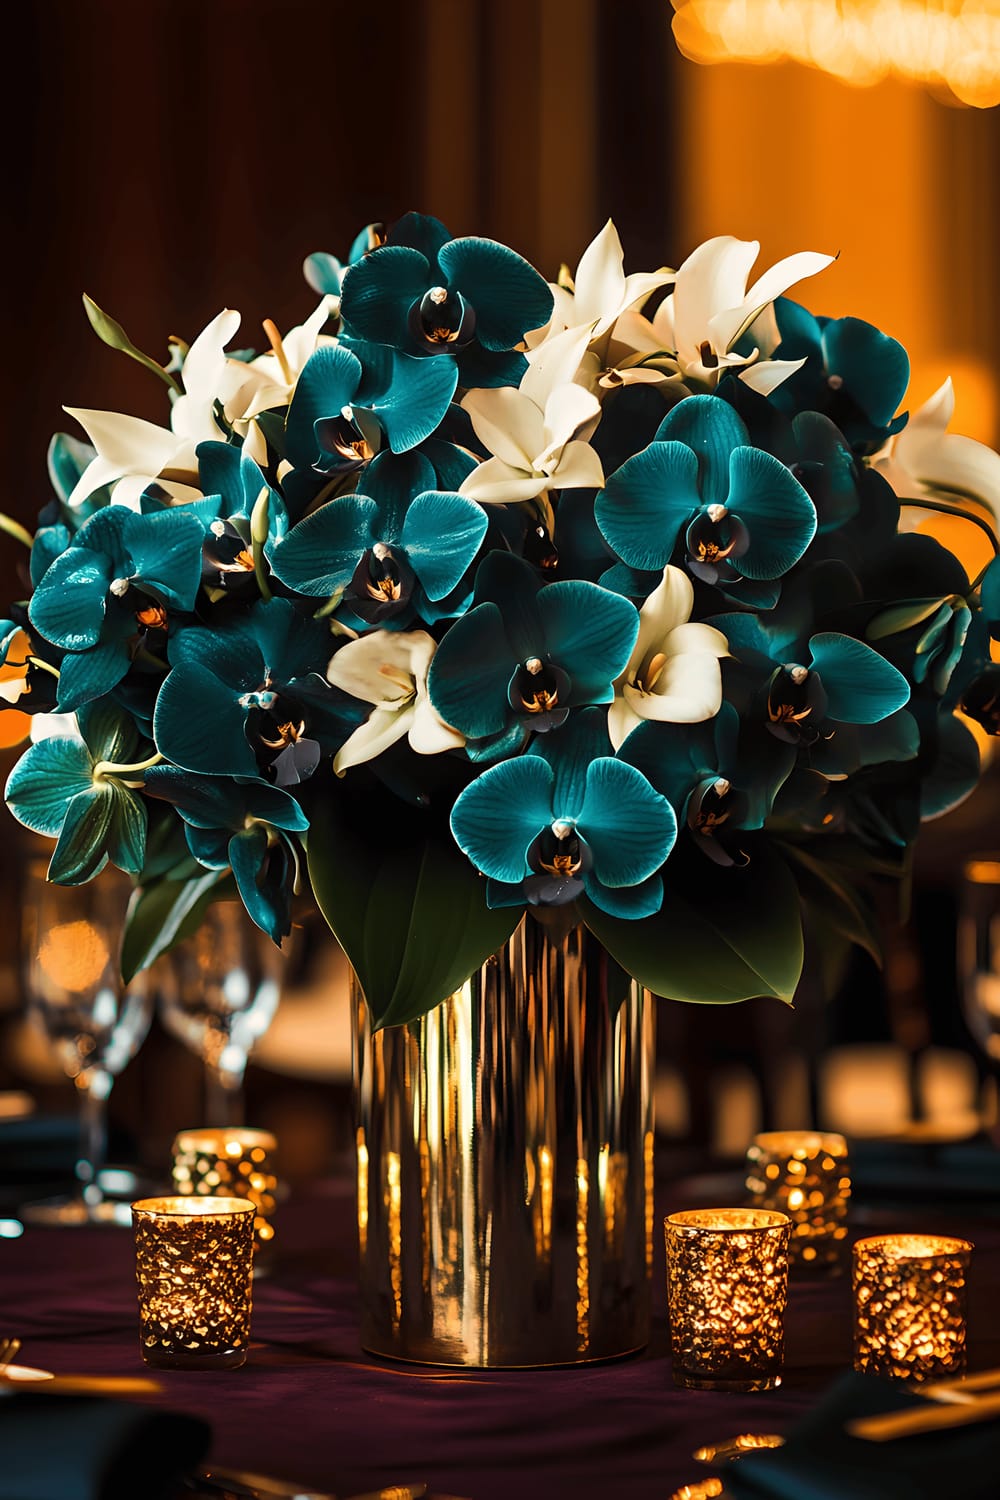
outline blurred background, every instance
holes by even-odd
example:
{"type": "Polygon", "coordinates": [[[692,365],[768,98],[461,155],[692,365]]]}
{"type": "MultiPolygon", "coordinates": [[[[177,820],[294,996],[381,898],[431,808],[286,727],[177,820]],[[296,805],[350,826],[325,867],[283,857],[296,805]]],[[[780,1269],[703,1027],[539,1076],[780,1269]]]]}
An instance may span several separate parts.
{"type": "MultiPolygon", "coordinates": [[[[79,299],[84,290],[122,323],[138,346],[164,359],[169,335],[190,339],[225,305],[244,314],[238,344],[263,343],[262,318],[288,328],[313,309],[300,263],[316,249],[343,256],[361,226],[418,208],[442,218],[454,234],[484,234],[514,246],[550,278],[579,255],[609,215],[622,233],[628,271],[678,265],[705,237],[725,233],[761,241],[761,268],[798,249],[839,253],[839,261],[801,293],[816,313],[864,317],[903,342],[912,357],[911,410],[951,375],[958,394],[954,429],[996,445],[1000,116],[988,86],[967,62],[949,87],[892,74],[893,57],[919,72],[919,51],[901,3],[844,7],[868,15],[867,51],[793,47],[810,0],[754,0],[742,6],[659,0],[256,0],[28,0],[5,20],[9,80],[0,102],[8,221],[2,416],[7,478],[0,507],[30,527],[48,494],[44,453],[64,403],[164,419],[161,387],[91,334],[79,299]]],[[[971,1041],[955,983],[955,897],[962,859],[1000,842],[995,781],[991,772],[972,801],[928,830],[918,861],[910,924],[889,927],[885,970],[856,957],[831,1001],[807,982],[794,1012],[760,1001],[727,1011],[660,1004],[660,1129],[676,1142],[738,1151],[757,1124],[798,1124],[811,1113],[833,1129],[959,1134],[975,1127],[987,1062],[971,1041]]],[[[284,967],[279,1015],[255,1048],[246,1079],[246,1119],[277,1131],[290,1175],[321,1172],[350,1141],[347,979],[343,961],[317,928],[303,928],[284,967]]],[[[39,1032],[24,1027],[19,915],[36,846],[0,811],[0,1090],[24,1090],[46,1110],[73,1113],[73,1087],[39,1032]]],[[[197,1122],[204,1105],[201,1061],[158,1021],[110,1095],[113,1154],[160,1159],[174,1130],[197,1122]]],[[[3,598],[25,597],[22,548],[0,537],[3,598]]],[[[0,715],[0,735],[8,746],[24,731],[15,713],[0,715]]],[[[958,15],[958,0],[924,9],[958,15]]],[[[4,776],[16,756],[0,748],[4,776]]]]}

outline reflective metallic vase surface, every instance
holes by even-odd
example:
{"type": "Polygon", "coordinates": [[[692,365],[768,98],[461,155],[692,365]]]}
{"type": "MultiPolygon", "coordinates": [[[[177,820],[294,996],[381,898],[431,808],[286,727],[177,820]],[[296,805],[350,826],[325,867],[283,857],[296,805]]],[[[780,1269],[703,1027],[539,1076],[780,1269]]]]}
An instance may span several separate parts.
{"type": "Polygon", "coordinates": [[[362,1345],[375,1354],[428,1363],[507,1368],[599,1360],[639,1350],[648,1340],[652,1241],[652,1120],[653,1002],[611,959],[582,924],[556,941],[529,915],[505,946],[455,994],[418,1022],[372,1034],[360,988],[355,984],[358,1183],[362,1345]]]}

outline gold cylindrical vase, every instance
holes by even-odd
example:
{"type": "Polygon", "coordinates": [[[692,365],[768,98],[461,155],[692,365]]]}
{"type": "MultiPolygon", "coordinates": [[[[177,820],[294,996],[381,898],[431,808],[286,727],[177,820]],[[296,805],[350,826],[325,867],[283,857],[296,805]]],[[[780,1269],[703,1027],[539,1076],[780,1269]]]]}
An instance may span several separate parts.
{"type": "Polygon", "coordinates": [[[635,1352],[648,1341],[652,1221],[652,1117],[653,1003],[581,925],[555,940],[530,915],[501,950],[455,994],[417,1022],[373,1033],[362,995],[355,985],[358,1193],[362,1345],[373,1354],[426,1363],[509,1368],[585,1362],[635,1352]]]}

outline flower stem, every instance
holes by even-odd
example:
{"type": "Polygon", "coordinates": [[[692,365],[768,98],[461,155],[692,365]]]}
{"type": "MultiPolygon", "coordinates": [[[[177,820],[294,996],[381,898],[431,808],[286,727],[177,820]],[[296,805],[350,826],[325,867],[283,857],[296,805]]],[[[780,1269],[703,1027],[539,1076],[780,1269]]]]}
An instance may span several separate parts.
{"type": "Polygon", "coordinates": [[[30,549],[33,545],[33,539],[27,529],[7,515],[0,513],[0,531],[4,532],[30,549]]]}
{"type": "Polygon", "coordinates": [[[58,680],[61,674],[58,668],[38,657],[30,655],[27,659],[28,663],[35,668],[47,672],[53,676],[58,680]]]}
{"type": "Polygon", "coordinates": [[[122,764],[105,761],[98,761],[93,768],[93,775],[95,779],[110,775],[123,776],[142,772],[164,761],[164,756],[157,752],[146,760],[136,763],[122,764]]]}
{"type": "Polygon", "coordinates": [[[930,510],[956,517],[974,524],[988,536],[995,555],[1000,555],[1000,542],[994,529],[986,520],[970,512],[944,502],[922,499],[918,500],[900,500],[901,506],[930,510]]]}

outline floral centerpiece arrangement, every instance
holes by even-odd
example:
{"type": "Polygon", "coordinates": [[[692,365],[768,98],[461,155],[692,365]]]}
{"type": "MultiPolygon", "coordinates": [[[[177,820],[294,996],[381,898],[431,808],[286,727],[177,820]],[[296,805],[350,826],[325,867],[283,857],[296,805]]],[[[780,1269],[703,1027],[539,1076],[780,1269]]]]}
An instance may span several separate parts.
{"type": "Polygon", "coordinates": [[[34,714],[32,739],[5,791],[15,817],[56,841],[49,878],[79,884],[113,862],[136,880],[122,962],[131,974],[196,925],[209,902],[237,889],[254,921],[279,942],[308,886],[355,966],[378,1024],[400,1023],[430,1009],[503,943],[527,910],[554,924],[583,920],[623,968],[659,995],[709,1002],[794,993],[802,962],[802,905],[811,903],[825,929],[873,946],[877,939],[861,877],[902,872],[920,821],[953,807],[976,783],[980,755],[965,716],[998,730],[1000,678],[989,644],[1000,632],[1000,563],[972,580],[954,554],[917,526],[933,510],[953,510],[994,537],[991,506],[1000,496],[1000,457],[949,432],[950,385],[907,422],[908,357],[897,341],[856,318],[817,318],[784,294],[832,257],[797,253],[750,282],[758,245],[722,236],[701,246],[677,269],[627,275],[612,224],[552,286],[516,253],[486,238],[453,238],[437,219],[413,214],[361,234],[344,266],[328,253],[306,260],[316,311],[284,338],[266,321],[267,350],[229,349],[241,319],[227,309],[161,366],[87,298],[93,328],[167,387],[169,425],[67,407],[88,437],[56,436],[48,459],[54,492],[33,538],[13,521],[3,527],[30,546],[30,594],[1,624],[4,702],[34,714]]]}

